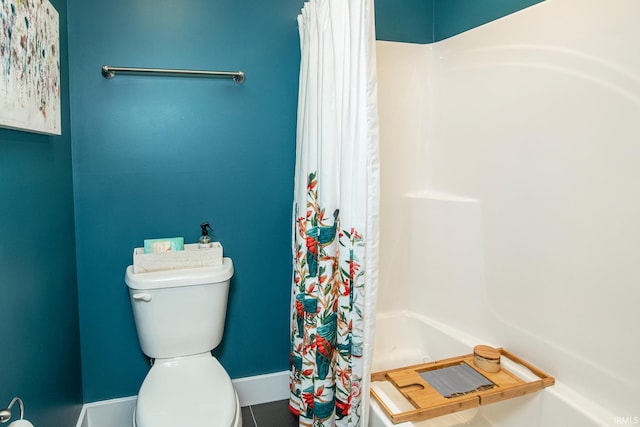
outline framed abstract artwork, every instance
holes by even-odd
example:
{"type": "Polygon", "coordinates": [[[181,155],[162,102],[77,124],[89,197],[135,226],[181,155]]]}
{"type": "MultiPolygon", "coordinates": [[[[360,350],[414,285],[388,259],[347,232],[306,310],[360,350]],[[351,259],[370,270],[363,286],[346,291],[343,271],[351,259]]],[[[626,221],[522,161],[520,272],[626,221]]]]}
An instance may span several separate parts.
{"type": "Polygon", "coordinates": [[[0,0],[0,127],[57,135],[61,135],[60,84],[59,17],[58,13],[48,0],[0,0]]]}

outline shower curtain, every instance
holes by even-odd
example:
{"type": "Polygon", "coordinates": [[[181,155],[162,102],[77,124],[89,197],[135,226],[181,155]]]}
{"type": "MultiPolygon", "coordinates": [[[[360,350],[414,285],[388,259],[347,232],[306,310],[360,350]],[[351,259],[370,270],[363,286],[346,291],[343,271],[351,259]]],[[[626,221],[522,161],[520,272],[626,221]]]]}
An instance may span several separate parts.
{"type": "Polygon", "coordinates": [[[294,273],[292,286],[290,378],[290,409],[300,416],[300,426],[329,427],[366,426],[368,417],[369,380],[377,285],[379,179],[377,105],[373,0],[311,0],[305,4],[298,21],[301,45],[301,59],[293,216],[293,245],[294,273]]]}

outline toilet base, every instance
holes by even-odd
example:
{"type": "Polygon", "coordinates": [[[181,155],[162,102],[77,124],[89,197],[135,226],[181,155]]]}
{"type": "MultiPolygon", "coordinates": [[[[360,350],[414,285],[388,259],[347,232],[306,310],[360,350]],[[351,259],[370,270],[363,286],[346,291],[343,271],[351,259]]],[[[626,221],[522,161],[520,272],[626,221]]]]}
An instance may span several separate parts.
{"type": "MultiPolygon", "coordinates": [[[[233,423],[230,427],[243,427],[242,413],[238,397],[236,392],[235,396],[236,402],[236,410],[233,423]]],[[[133,419],[132,426],[137,427],[136,418],[136,413],[135,408],[134,406],[133,419]]]]}
{"type": "Polygon", "coordinates": [[[136,404],[134,427],[172,427],[176,425],[176,417],[179,417],[179,424],[191,427],[240,427],[239,416],[240,410],[237,394],[227,373],[219,362],[210,352],[165,359],[157,359],[142,383],[136,404]]]}

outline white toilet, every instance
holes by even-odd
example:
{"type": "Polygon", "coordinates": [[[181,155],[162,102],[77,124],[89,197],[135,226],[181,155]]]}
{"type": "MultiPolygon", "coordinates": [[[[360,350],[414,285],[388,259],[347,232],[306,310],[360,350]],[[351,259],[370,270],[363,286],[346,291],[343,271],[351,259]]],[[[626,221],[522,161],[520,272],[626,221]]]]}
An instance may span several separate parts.
{"type": "Polygon", "coordinates": [[[178,425],[189,427],[242,427],[241,410],[235,390],[227,373],[211,352],[222,340],[230,278],[233,274],[233,265],[230,258],[224,258],[221,266],[134,274],[132,265],[127,268],[125,280],[129,290],[140,346],[145,354],[155,361],[144,381],[139,392],[133,419],[133,427],[171,427],[178,425]]]}

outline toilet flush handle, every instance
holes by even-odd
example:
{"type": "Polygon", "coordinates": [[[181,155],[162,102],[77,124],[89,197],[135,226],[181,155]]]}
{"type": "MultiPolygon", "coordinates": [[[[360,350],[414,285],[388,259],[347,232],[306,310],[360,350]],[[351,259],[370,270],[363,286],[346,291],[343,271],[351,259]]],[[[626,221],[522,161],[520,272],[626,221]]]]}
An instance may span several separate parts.
{"type": "Polygon", "coordinates": [[[148,302],[152,299],[150,294],[146,293],[136,293],[134,294],[133,295],[133,299],[136,301],[141,301],[148,302]]]}

